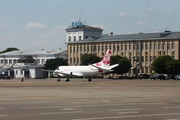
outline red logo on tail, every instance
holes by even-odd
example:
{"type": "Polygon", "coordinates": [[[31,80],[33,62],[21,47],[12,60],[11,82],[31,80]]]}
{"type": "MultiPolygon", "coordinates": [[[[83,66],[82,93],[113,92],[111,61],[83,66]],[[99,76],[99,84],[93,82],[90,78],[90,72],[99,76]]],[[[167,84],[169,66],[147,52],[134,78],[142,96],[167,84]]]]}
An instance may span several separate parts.
{"type": "Polygon", "coordinates": [[[107,50],[107,51],[104,57],[103,58],[102,62],[106,65],[109,65],[110,63],[111,51],[112,50],[107,50]]]}
{"type": "Polygon", "coordinates": [[[96,66],[109,65],[110,63],[111,54],[112,54],[111,50],[107,50],[107,51],[103,58],[101,62],[96,63],[96,66]]]}

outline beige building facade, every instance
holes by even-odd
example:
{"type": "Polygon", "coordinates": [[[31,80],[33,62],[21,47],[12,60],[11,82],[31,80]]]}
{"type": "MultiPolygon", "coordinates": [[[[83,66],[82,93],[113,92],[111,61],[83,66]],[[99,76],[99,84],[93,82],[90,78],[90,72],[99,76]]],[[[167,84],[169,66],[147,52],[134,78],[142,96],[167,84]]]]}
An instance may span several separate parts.
{"type": "Polygon", "coordinates": [[[68,42],[67,46],[68,56],[68,64],[71,65],[81,65],[81,55],[86,54],[95,54],[100,57],[104,57],[103,56],[107,49],[111,49],[112,51],[112,55],[118,55],[126,57],[131,61],[132,67],[128,74],[130,76],[134,75],[136,72],[136,74],[145,73],[151,74],[153,72],[151,68],[151,65],[154,60],[159,56],[168,55],[174,58],[175,59],[179,59],[180,57],[180,32],[176,32],[166,31],[165,32],[155,33],[143,33],[135,34],[113,35],[103,35],[105,36],[91,38],[78,41],[68,42]]]}

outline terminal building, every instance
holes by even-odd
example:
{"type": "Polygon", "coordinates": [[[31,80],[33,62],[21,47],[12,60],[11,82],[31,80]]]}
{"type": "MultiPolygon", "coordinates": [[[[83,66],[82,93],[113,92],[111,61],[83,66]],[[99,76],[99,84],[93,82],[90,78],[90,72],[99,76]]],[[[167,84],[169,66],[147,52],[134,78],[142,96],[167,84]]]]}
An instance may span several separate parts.
{"type": "Polygon", "coordinates": [[[0,55],[0,73],[7,74],[13,78],[19,78],[23,77],[28,78],[46,78],[48,73],[41,70],[44,69],[44,65],[48,59],[60,58],[67,59],[67,50],[35,50],[33,51],[13,51],[1,54],[0,55]]]}
{"type": "Polygon", "coordinates": [[[86,54],[95,54],[100,57],[104,57],[103,56],[107,49],[111,49],[113,54],[114,55],[118,55],[123,56],[128,58],[133,66],[127,75],[129,76],[133,76],[142,73],[147,73],[149,74],[153,72],[152,68],[151,70],[151,65],[154,60],[159,56],[168,55],[174,58],[175,59],[180,59],[180,32],[175,32],[167,31],[155,33],[145,33],[131,34],[113,35],[113,33],[112,33],[105,35],[100,34],[99,32],[100,31],[102,33],[102,29],[99,28],[93,28],[82,25],[83,26],[75,26],[67,29],[67,38],[68,64],[71,65],[80,65],[81,63],[81,55],[86,54]],[[85,39],[78,39],[70,35],[76,34],[87,28],[89,32],[94,34],[89,36],[84,38],[85,39]],[[97,32],[97,35],[94,33],[97,32]],[[69,31],[71,32],[69,35],[69,31]],[[100,30],[96,31],[97,29],[100,30]],[[75,38],[75,40],[72,39],[75,38]]]}

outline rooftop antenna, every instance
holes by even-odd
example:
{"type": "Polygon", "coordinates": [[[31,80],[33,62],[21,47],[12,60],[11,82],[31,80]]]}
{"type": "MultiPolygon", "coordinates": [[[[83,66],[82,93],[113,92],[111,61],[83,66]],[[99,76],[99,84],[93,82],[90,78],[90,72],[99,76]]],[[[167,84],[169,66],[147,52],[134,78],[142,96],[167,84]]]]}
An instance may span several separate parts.
{"type": "Polygon", "coordinates": [[[79,21],[81,21],[81,6],[79,4],[79,21]]]}

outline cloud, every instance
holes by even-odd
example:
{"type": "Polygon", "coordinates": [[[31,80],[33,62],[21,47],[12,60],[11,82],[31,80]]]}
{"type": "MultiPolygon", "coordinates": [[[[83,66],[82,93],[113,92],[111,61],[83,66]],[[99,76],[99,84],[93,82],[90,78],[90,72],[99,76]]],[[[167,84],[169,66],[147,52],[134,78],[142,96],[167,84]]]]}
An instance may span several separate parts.
{"type": "Polygon", "coordinates": [[[10,24],[6,23],[0,23],[0,28],[11,28],[14,27],[10,24]]]}
{"type": "Polygon", "coordinates": [[[117,15],[121,17],[127,16],[126,15],[126,14],[122,12],[121,12],[117,15]]]}
{"type": "Polygon", "coordinates": [[[146,12],[151,12],[152,10],[152,8],[148,8],[147,7],[146,12]]]}
{"type": "Polygon", "coordinates": [[[136,23],[139,25],[145,25],[146,23],[147,22],[141,20],[136,23]]]}
{"type": "Polygon", "coordinates": [[[38,29],[47,28],[47,26],[43,25],[44,24],[37,22],[33,22],[35,23],[28,23],[25,29],[38,29]]]}
{"type": "Polygon", "coordinates": [[[65,34],[65,29],[68,27],[64,26],[60,26],[62,27],[56,26],[51,33],[51,35],[62,34],[66,35],[65,34]]]}

